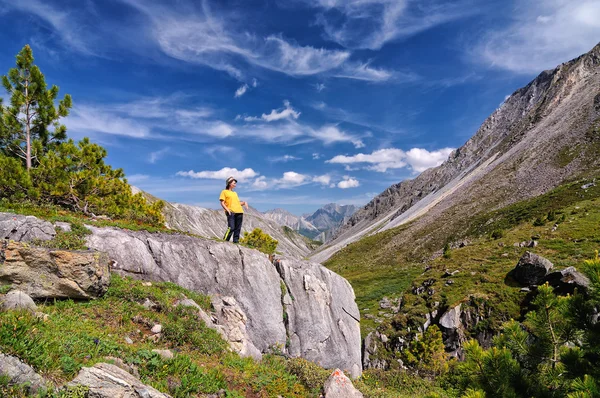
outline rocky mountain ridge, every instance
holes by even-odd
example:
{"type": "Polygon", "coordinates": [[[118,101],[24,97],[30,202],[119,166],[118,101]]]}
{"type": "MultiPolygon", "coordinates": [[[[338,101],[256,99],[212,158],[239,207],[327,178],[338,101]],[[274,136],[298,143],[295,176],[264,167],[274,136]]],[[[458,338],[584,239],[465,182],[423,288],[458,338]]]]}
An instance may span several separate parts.
{"type": "Polygon", "coordinates": [[[425,171],[415,178],[391,186],[354,214],[340,229],[335,238],[310,256],[314,261],[323,262],[343,247],[367,235],[413,222],[405,233],[399,235],[394,244],[399,246],[411,235],[422,236],[421,243],[417,242],[413,247],[424,246],[430,238],[424,230],[435,228],[442,241],[453,236],[460,236],[465,227],[460,221],[470,219],[477,214],[544,193],[563,182],[583,175],[599,166],[597,153],[600,139],[600,44],[589,52],[552,70],[543,72],[526,86],[514,92],[482,125],[473,137],[452,153],[442,165],[425,171]]]}
{"type": "Polygon", "coordinates": [[[313,213],[300,216],[296,216],[284,209],[278,208],[263,213],[264,217],[274,221],[280,225],[284,225],[297,231],[301,234],[315,240],[325,242],[332,237],[340,226],[346,223],[348,219],[358,208],[353,205],[341,205],[334,203],[324,205],[313,213]]]}

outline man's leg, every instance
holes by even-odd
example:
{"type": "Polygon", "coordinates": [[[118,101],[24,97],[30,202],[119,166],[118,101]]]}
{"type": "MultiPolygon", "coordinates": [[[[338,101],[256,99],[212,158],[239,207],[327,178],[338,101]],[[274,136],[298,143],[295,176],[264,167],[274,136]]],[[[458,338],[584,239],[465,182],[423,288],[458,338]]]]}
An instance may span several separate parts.
{"type": "MultiPolygon", "coordinates": [[[[228,215],[227,216],[227,221],[228,227],[224,236],[224,240],[229,241],[233,234],[235,227],[235,215],[236,214],[232,213],[228,215]]],[[[235,238],[234,236],[234,240],[235,242],[235,238]]]]}
{"type": "Polygon", "coordinates": [[[240,235],[243,219],[243,213],[236,213],[235,216],[235,227],[233,230],[233,242],[238,244],[240,235]]]}

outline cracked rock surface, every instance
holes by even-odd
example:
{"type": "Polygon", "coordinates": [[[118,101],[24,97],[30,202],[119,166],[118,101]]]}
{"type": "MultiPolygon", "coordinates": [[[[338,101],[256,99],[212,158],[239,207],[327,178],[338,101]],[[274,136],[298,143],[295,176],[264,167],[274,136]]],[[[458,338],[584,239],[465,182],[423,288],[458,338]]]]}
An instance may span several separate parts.
{"type": "Polygon", "coordinates": [[[293,356],[300,356],[328,368],[346,369],[354,378],[361,373],[360,349],[359,312],[354,300],[354,292],[346,280],[318,264],[289,258],[280,259],[276,268],[264,253],[234,244],[181,235],[105,228],[88,227],[93,233],[87,237],[87,246],[108,253],[113,261],[112,271],[139,279],[157,281],[170,281],[188,289],[213,296],[232,297],[248,319],[241,317],[251,344],[262,353],[268,352],[275,347],[293,356]]]}
{"type": "Polygon", "coordinates": [[[9,213],[0,213],[0,239],[5,239],[17,241],[30,241],[36,239],[47,240],[53,239],[56,234],[54,226],[49,222],[41,220],[33,216],[26,216],[9,213]]]}

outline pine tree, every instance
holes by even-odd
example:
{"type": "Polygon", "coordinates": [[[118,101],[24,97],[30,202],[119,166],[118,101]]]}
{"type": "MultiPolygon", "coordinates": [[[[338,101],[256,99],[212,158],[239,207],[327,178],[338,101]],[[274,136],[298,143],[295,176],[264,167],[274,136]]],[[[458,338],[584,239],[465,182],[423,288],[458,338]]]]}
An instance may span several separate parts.
{"type": "Polygon", "coordinates": [[[0,131],[0,151],[9,156],[23,159],[28,172],[53,145],[66,139],[66,127],[59,122],[60,118],[67,116],[72,105],[71,95],[67,95],[55,106],[59,88],[55,85],[48,89],[44,76],[34,63],[33,52],[28,44],[16,55],[16,68],[10,69],[8,75],[2,76],[2,82],[10,97],[10,104],[4,107],[0,107],[1,114],[0,131]]]}

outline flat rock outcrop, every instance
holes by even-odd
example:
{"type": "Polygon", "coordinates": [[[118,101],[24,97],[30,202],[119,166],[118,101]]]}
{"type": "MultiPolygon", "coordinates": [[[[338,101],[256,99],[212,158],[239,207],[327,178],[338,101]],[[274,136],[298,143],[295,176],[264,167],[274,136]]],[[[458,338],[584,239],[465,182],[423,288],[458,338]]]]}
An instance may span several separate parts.
{"type": "Polygon", "coordinates": [[[16,357],[0,353],[0,375],[7,377],[8,381],[12,385],[17,385],[28,384],[29,386],[28,390],[33,396],[38,390],[46,388],[46,381],[38,374],[37,374],[33,368],[26,364],[16,357]]]}
{"type": "Polygon", "coordinates": [[[104,363],[99,363],[89,368],[82,368],[77,377],[67,384],[71,386],[83,385],[89,388],[88,396],[96,398],[138,398],[142,397],[147,398],[169,398],[170,396],[140,382],[137,378],[115,365],[104,363]]]}
{"type": "Polygon", "coordinates": [[[108,254],[92,251],[78,251],[56,250],[29,246],[23,243],[10,241],[1,251],[4,260],[0,269],[0,284],[10,284],[34,298],[65,298],[88,299],[102,296],[108,288],[110,278],[108,254]]]}
{"type": "Polygon", "coordinates": [[[87,238],[87,246],[109,254],[114,263],[113,271],[139,279],[159,281],[170,281],[188,289],[213,296],[232,297],[247,317],[237,316],[245,325],[246,332],[252,345],[262,353],[275,349],[285,351],[294,356],[301,356],[328,368],[339,368],[347,370],[355,377],[361,374],[359,316],[352,288],[346,280],[318,264],[287,258],[281,259],[277,268],[271,263],[266,255],[254,250],[230,243],[221,242],[174,234],[155,234],[144,231],[128,231],[112,228],[89,227],[92,232],[87,238]],[[281,294],[284,290],[290,294],[281,294]]]}
{"type": "Polygon", "coordinates": [[[18,241],[30,241],[35,239],[44,240],[51,240],[56,234],[54,226],[49,222],[41,220],[33,216],[26,216],[9,213],[0,213],[0,239],[6,239],[18,241]]]}

